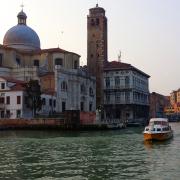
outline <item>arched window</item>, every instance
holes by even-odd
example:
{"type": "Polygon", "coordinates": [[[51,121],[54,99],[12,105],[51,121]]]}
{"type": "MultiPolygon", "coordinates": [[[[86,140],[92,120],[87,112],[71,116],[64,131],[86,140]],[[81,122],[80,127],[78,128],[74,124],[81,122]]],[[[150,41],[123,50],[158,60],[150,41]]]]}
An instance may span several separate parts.
{"type": "Polygon", "coordinates": [[[94,19],[91,19],[91,25],[94,26],[95,24],[94,19]]]}
{"type": "Polygon", "coordinates": [[[99,18],[96,18],[96,25],[99,25],[99,18]]]}
{"type": "Polygon", "coordinates": [[[19,64],[20,66],[21,62],[20,58],[16,57],[16,62],[18,66],[19,64]]]}
{"type": "Polygon", "coordinates": [[[93,90],[90,86],[89,91],[89,95],[92,96],[94,95],[93,90]]]}
{"type": "Polygon", "coordinates": [[[129,77],[127,75],[125,78],[125,86],[129,86],[129,77]]]}
{"type": "Polygon", "coordinates": [[[34,62],[34,66],[39,67],[39,60],[35,59],[34,62]]]}
{"type": "Polygon", "coordinates": [[[77,69],[78,67],[78,61],[76,59],[74,62],[74,69],[77,69]]]}
{"type": "Polygon", "coordinates": [[[55,61],[55,65],[59,65],[63,66],[63,59],[61,58],[56,58],[55,61]]]}
{"type": "Polygon", "coordinates": [[[61,90],[63,91],[67,91],[67,84],[64,80],[61,84],[61,90]]]}
{"type": "Polygon", "coordinates": [[[86,89],[84,84],[82,84],[81,87],[81,94],[85,94],[86,93],[86,89]]]}

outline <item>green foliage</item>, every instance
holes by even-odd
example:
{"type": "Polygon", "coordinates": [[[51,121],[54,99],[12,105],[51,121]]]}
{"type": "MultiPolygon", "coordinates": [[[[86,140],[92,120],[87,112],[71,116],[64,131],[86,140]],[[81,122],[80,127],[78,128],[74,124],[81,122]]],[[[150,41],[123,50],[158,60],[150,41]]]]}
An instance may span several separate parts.
{"type": "Polygon", "coordinates": [[[26,95],[27,93],[26,99],[26,103],[27,107],[31,109],[33,114],[34,117],[36,115],[36,111],[40,111],[42,106],[41,94],[41,90],[38,80],[30,80],[26,85],[26,95]]]}

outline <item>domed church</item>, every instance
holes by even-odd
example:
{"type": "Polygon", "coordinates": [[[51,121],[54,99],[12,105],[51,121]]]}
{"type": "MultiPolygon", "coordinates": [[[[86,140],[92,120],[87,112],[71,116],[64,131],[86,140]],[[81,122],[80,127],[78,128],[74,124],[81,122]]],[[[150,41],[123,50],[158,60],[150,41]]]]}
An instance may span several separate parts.
{"type": "Polygon", "coordinates": [[[79,63],[80,55],[75,53],[64,50],[60,48],[41,49],[39,36],[37,34],[32,28],[27,25],[27,16],[23,9],[17,15],[18,20],[18,24],[9,29],[5,34],[3,41],[3,45],[0,45],[0,76],[12,76],[20,80],[27,81],[31,79],[38,79],[39,81],[40,76],[50,72],[50,73],[54,72],[56,64],[62,67],[70,69],[79,69],[79,63]]]}
{"type": "MultiPolygon", "coordinates": [[[[32,79],[39,81],[44,94],[48,94],[52,96],[57,99],[57,103],[55,107],[51,108],[57,112],[61,112],[65,110],[74,110],[91,111],[95,111],[96,107],[96,98],[94,90],[96,86],[96,82],[95,77],[89,75],[86,69],[80,67],[80,55],[76,53],[64,50],[60,48],[41,49],[40,40],[38,35],[32,28],[27,25],[27,16],[23,9],[17,14],[18,23],[7,31],[4,36],[3,45],[0,44],[0,95],[2,90],[1,87],[1,77],[7,77],[3,79],[12,78],[20,81],[27,82],[32,79]]],[[[44,109],[44,113],[49,113],[49,109],[44,109]]],[[[51,100],[46,100],[49,102],[51,100]]]]}
{"type": "Polygon", "coordinates": [[[15,26],[9,29],[6,33],[4,37],[3,44],[4,46],[11,47],[17,49],[28,50],[26,51],[32,50],[36,50],[40,49],[40,40],[36,32],[28,26],[26,25],[26,21],[27,17],[23,10],[22,11],[18,13],[17,18],[18,16],[18,24],[15,26]]]}

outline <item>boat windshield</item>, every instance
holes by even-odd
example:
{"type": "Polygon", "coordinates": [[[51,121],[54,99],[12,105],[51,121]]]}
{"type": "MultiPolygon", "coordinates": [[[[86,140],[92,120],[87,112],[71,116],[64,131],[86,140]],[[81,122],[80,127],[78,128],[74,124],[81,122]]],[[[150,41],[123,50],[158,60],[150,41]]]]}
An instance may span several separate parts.
{"type": "Polygon", "coordinates": [[[150,122],[150,125],[166,125],[164,126],[168,125],[168,122],[162,121],[154,121],[150,122]]]}

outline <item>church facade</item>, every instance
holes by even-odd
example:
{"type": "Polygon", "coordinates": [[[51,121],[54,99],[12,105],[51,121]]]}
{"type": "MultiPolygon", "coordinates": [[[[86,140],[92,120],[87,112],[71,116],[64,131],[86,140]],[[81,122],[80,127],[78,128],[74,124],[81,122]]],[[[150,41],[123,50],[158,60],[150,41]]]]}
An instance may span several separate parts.
{"type": "MultiPolygon", "coordinates": [[[[36,32],[27,25],[27,17],[23,9],[17,16],[18,20],[18,24],[9,29],[6,33],[3,40],[3,45],[0,45],[0,77],[9,77],[26,82],[32,79],[40,82],[42,93],[44,94],[43,99],[46,94],[52,94],[52,102],[56,97],[56,105],[53,109],[53,112],[61,112],[67,110],[81,110],[86,112],[90,111],[95,113],[96,107],[96,96],[95,92],[90,94],[90,89],[95,89],[96,87],[95,78],[87,73],[86,68],[80,68],[80,55],[76,54],[77,53],[67,51],[60,48],[41,49],[40,40],[36,32]],[[81,87],[85,86],[85,92],[81,91],[81,87]]],[[[0,108],[0,111],[7,111],[4,109],[0,108]]],[[[51,111],[51,107],[48,112],[45,110],[47,114],[51,111]]]]}

